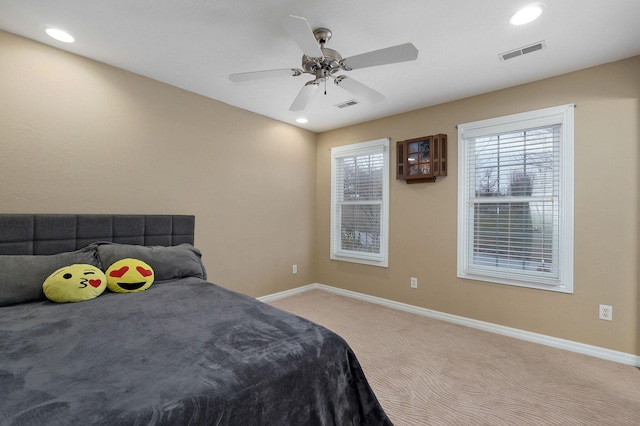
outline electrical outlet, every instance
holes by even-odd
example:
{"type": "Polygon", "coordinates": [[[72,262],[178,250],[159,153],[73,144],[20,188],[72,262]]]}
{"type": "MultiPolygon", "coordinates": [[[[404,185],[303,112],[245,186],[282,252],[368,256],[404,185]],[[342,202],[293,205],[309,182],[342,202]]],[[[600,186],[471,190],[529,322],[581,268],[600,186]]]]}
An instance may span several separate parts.
{"type": "Polygon", "coordinates": [[[612,306],[606,305],[601,305],[603,304],[599,305],[599,319],[604,320],[612,321],[613,314],[613,310],[612,306]]]}
{"type": "Polygon", "coordinates": [[[418,286],[418,279],[414,277],[411,277],[410,280],[410,284],[411,288],[412,288],[416,289],[418,286]]]}
{"type": "Polygon", "coordinates": [[[292,267],[292,272],[293,274],[297,274],[298,273],[298,269],[296,264],[295,263],[292,267]]]}

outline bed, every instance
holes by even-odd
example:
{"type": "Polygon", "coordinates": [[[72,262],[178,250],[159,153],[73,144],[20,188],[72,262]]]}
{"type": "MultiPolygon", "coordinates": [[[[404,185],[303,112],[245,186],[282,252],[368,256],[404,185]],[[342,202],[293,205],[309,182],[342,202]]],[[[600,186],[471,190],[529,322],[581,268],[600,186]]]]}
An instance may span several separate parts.
{"type": "Polygon", "coordinates": [[[195,217],[187,215],[32,215],[0,214],[0,425],[391,425],[370,387],[354,353],[340,336],[314,323],[207,281],[199,250],[194,245],[195,217]],[[46,299],[41,288],[44,275],[65,264],[90,263],[105,271],[111,262],[124,256],[144,260],[155,270],[155,281],[147,290],[134,293],[105,292],[93,299],[75,303],[56,303],[46,299]]]}

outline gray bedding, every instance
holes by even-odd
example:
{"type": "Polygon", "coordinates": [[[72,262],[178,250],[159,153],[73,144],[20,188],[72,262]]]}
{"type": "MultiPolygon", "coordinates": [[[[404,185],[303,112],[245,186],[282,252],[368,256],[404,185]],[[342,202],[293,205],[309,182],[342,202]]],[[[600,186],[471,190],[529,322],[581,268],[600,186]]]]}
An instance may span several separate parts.
{"type": "Polygon", "coordinates": [[[5,425],[283,425],[391,425],[370,387],[353,352],[342,338],[321,326],[197,278],[184,278],[154,285],[140,293],[106,293],[95,299],[78,303],[58,304],[46,300],[0,307],[0,424],[5,425]]]}

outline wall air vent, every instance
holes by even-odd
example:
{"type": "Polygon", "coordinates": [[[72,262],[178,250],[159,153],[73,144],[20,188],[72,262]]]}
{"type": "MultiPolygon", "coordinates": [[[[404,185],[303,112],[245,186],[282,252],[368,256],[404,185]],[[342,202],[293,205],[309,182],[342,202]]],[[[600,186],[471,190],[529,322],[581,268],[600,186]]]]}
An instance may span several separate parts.
{"type": "Polygon", "coordinates": [[[353,106],[359,103],[357,100],[353,99],[352,99],[339,104],[336,104],[335,106],[342,109],[348,107],[353,106]]]}
{"type": "Polygon", "coordinates": [[[541,41],[536,43],[529,45],[510,51],[499,54],[501,61],[503,61],[517,57],[526,54],[541,50],[545,48],[545,41],[541,41]]]}

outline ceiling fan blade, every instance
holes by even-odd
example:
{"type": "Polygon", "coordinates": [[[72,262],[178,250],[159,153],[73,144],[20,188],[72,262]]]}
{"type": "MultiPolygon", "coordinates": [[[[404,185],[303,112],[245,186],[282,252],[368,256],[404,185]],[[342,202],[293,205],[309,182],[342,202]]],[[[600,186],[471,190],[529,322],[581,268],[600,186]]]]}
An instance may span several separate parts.
{"type": "Polygon", "coordinates": [[[304,110],[316,91],[319,85],[316,80],[312,80],[305,84],[288,110],[293,111],[300,111],[304,110]]]}
{"type": "Polygon", "coordinates": [[[323,57],[323,54],[319,44],[315,37],[311,28],[308,22],[305,18],[291,15],[281,21],[291,36],[296,42],[306,56],[314,58],[323,57]]]}
{"type": "Polygon", "coordinates": [[[282,77],[291,76],[297,76],[302,74],[302,70],[298,69],[276,69],[274,70],[269,70],[250,72],[231,74],[229,76],[229,80],[236,82],[241,82],[258,80],[282,77]]]}
{"type": "Polygon", "coordinates": [[[346,76],[338,76],[334,81],[334,83],[358,97],[363,99],[368,102],[372,103],[376,103],[382,101],[385,97],[384,95],[365,85],[353,79],[346,76]]]}
{"type": "Polygon", "coordinates": [[[399,45],[373,51],[357,55],[343,59],[341,63],[344,70],[350,70],[368,67],[388,64],[414,60],[417,59],[418,51],[416,47],[411,43],[407,43],[405,44],[399,45]]]}

